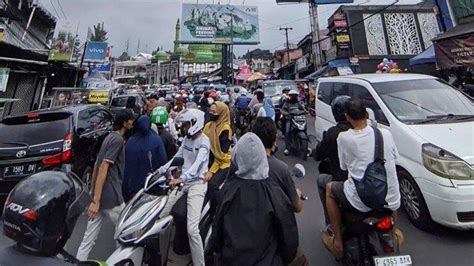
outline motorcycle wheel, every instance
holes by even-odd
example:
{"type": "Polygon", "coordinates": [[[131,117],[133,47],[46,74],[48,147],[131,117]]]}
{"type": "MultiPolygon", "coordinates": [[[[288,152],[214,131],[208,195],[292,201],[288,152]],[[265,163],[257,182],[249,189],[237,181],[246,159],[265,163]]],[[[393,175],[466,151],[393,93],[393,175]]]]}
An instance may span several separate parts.
{"type": "Polygon", "coordinates": [[[308,140],[306,139],[300,139],[300,143],[299,147],[300,153],[302,156],[303,160],[305,160],[306,161],[308,157],[308,140]]]}

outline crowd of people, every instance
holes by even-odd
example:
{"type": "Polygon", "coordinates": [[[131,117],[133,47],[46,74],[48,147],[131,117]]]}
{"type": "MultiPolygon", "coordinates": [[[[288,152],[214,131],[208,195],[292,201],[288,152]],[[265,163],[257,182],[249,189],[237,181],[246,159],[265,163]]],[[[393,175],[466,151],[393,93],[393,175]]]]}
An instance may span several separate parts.
{"type": "MultiPolygon", "coordinates": [[[[143,187],[147,175],[157,171],[163,174],[167,171],[165,164],[177,157],[185,159],[179,175],[169,181],[169,200],[162,215],[169,215],[176,203],[186,195],[185,214],[186,227],[179,229],[187,232],[193,265],[205,265],[204,249],[199,230],[201,212],[206,195],[210,198],[213,221],[212,244],[216,265],[309,265],[299,246],[298,228],[294,214],[303,211],[302,193],[296,186],[289,166],[271,154],[277,142],[277,130],[273,105],[270,99],[265,98],[262,90],[256,90],[254,97],[248,97],[247,92],[235,90],[227,104],[204,93],[197,107],[187,105],[184,97],[177,98],[173,105],[156,95],[148,96],[144,113],[138,113],[133,108],[117,111],[114,123],[114,131],[106,137],[98,154],[90,184],[93,202],[86,208],[88,223],[77,253],[78,260],[87,260],[98,237],[104,217],[117,224],[120,213],[126,203],[143,187]],[[243,135],[236,141],[232,116],[237,116],[243,106],[256,115],[249,132],[243,135]]],[[[395,159],[399,156],[390,131],[375,129],[368,124],[366,108],[361,100],[339,97],[333,102],[333,112],[338,124],[327,132],[313,155],[316,160],[327,164],[329,170],[318,177],[318,188],[325,211],[326,229],[323,234],[323,242],[336,257],[341,257],[343,252],[342,237],[341,212],[348,211],[367,212],[371,210],[364,198],[358,196],[359,190],[358,183],[364,178],[366,170],[373,161],[377,138],[383,138],[383,155],[387,181],[387,191],[383,206],[395,212],[401,204],[395,168],[395,159]]],[[[300,94],[296,91],[285,90],[282,99],[282,115],[286,115],[293,109],[305,110],[305,106],[300,103],[300,94]]]]}

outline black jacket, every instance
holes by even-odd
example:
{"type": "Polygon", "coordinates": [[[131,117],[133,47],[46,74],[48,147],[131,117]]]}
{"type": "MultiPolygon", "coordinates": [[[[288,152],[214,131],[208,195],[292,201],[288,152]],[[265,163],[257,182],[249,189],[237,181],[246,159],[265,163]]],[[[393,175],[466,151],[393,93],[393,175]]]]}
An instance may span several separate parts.
{"type": "Polygon", "coordinates": [[[271,266],[287,265],[295,258],[298,245],[298,231],[293,207],[288,198],[279,186],[269,179],[263,180],[245,180],[233,175],[219,192],[220,202],[219,207],[213,223],[212,241],[214,250],[217,254],[216,265],[252,265],[271,266]]]}
{"type": "Polygon", "coordinates": [[[348,175],[347,171],[340,170],[340,162],[338,156],[338,152],[337,139],[340,133],[346,131],[352,126],[347,122],[340,122],[335,126],[331,127],[324,135],[322,141],[318,145],[314,154],[314,159],[317,161],[321,161],[321,164],[328,164],[329,172],[333,177],[333,181],[345,181],[348,175]]]}

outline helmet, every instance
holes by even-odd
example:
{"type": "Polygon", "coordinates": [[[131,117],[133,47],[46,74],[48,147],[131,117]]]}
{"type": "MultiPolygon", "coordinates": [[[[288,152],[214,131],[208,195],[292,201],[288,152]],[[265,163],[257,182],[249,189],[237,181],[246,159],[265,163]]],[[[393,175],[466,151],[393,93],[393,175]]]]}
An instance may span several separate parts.
{"type": "Polygon", "coordinates": [[[154,108],[151,114],[151,122],[155,124],[166,124],[166,123],[168,120],[168,112],[166,108],[167,107],[161,106],[154,108]]]}
{"type": "Polygon", "coordinates": [[[30,250],[43,256],[54,256],[61,252],[66,242],[72,233],[76,222],[78,218],[91,201],[84,184],[79,178],[72,173],[67,174],[57,171],[44,171],[33,175],[19,182],[10,193],[5,203],[3,214],[3,219],[4,223],[3,230],[5,235],[30,250]]]}
{"type": "Polygon", "coordinates": [[[214,84],[210,84],[209,88],[211,89],[215,88],[215,85],[214,84]]]}
{"type": "Polygon", "coordinates": [[[187,135],[188,137],[192,137],[194,136],[201,131],[204,127],[205,117],[204,112],[201,111],[196,109],[188,109],[184,111],[184,112],[180,114],[176,120],[178,124],[180,124],[188,122],[192,125],[190,127],[188,130],[187,135]]]}
{"type": "Polygon", "coordinates": [[[235,87],[234,89],[234,93],[239,93],[240,89],[239,87],[235,87]]]}
{"type": "Polygon", "coordinates": [[[331,105],[333,115],[336,121],[337,122],[341,122],[346,121],[345,115],[344,115],[346,112],[346,106],[347,102],[351,99],[349,96],[337,96],[333,101],[331,105]]]}
{"type": "Polygon", "coordinates": [[[261,88],[257,88],[259,89],[256,89],[254,93],[256,94],[259,93],[263,93],[263,90],[261,88]]]}
{"type": "Polygon", "coordinates": [[[284,89],[283,87],[282,93],[289,92],[290,90],[290,88],[289,87],[285,87],[284,89]]]}
{"type": "Polygon", "coordinates": [[[295,90],[290,90],[289,93],[289,95],[299,95],[299,93],[295,90]]]}

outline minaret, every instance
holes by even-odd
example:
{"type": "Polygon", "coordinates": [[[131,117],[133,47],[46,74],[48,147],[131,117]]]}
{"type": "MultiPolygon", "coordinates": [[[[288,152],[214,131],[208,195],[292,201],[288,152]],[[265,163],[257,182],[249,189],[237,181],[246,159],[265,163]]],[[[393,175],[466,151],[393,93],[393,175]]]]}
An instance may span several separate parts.
{"type": "Polygon", "coordinates": [[[176,26],[175,30],[176,29],[174,45],[174,52],[176,53],[178,48],[180,45],[180,21],[178,17],[177,21],[176,26]]]}

